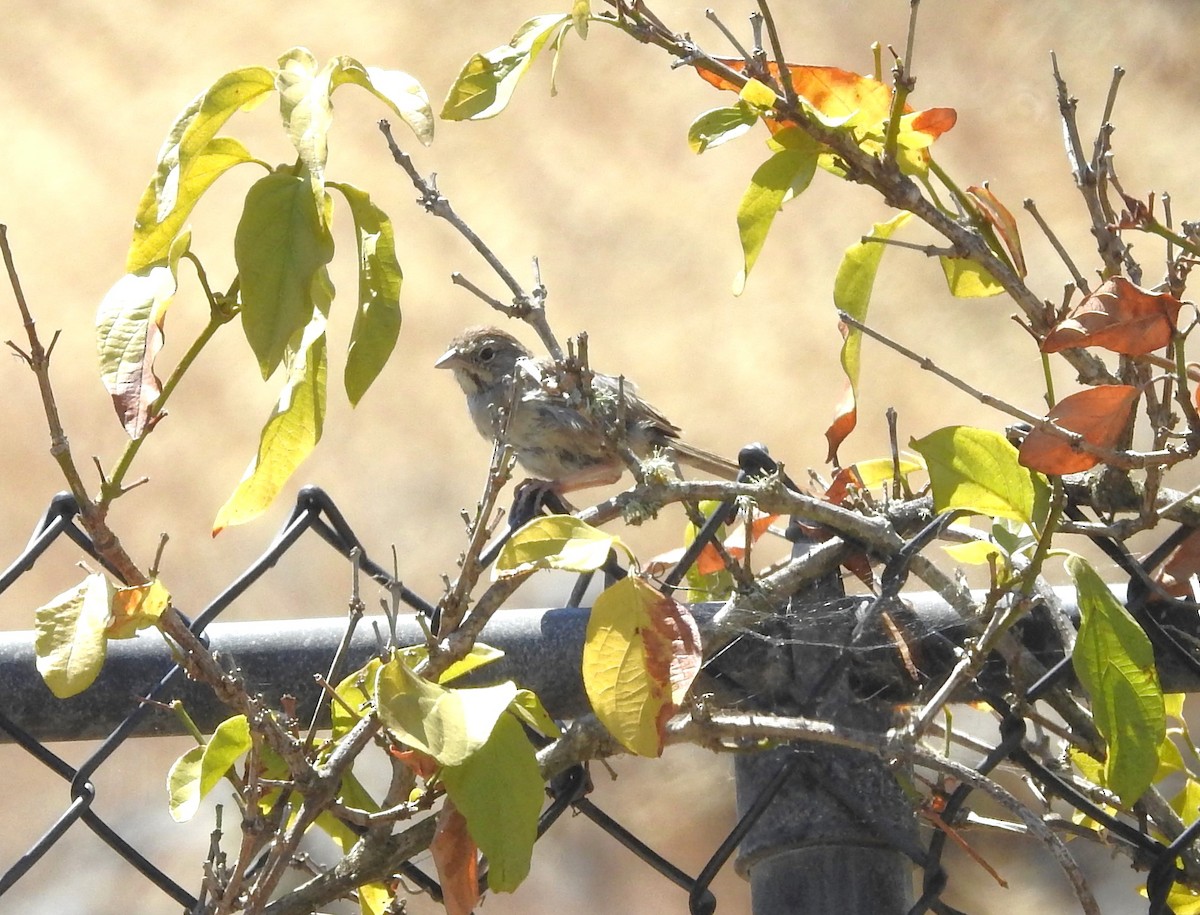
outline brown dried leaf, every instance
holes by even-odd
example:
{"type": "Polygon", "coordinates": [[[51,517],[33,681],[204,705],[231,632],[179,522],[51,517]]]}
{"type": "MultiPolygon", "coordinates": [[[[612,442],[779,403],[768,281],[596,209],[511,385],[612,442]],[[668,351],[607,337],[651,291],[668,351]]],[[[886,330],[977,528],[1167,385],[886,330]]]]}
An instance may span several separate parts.
{"type": "Polygon", "coordinates": [[[1164,347],[1170,342],[1182,303],[1168,293],[1152,293],[1139,288],[1123,277],[1118,276],[1110,279],[1076,306],[1067,317],[1054,328],[1043,341],[1042,351],[1051,353],[1070,348],[1096,346],[1126,355],[1144,355],[1164,347]]]}
{"type": "MultiPolygon", "coordinates": [[[[1045,418],[1061,428],[1080,434],[1089,444],[1102,448],[1113,448],[1124,433],[1139,392],[1136,387],[1125,385],[1102,385],[1086,389],[1063,399],[1049,413],[1045,418]]],[[[1064,438],[1036,427],[1026,438],[1019,451],[1019,462],[1026,467],[1048,474],[1059,475],[1081,472],[1099,464],[1100,458],[1075,448],[1064,438]]]]}

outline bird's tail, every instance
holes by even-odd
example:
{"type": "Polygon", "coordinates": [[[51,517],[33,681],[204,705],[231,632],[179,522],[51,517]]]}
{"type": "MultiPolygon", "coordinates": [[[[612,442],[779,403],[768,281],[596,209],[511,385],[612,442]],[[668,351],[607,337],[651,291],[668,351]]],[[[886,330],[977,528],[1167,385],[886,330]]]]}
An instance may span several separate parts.
{"type": "Polygon", "coordinates": [[[712,474],[727,480],[735,480],[740,470],[738,465],[716,454],[677,440],[671,440],[668,444],[669,451],[682,463],[702,472],[712,474]]]}

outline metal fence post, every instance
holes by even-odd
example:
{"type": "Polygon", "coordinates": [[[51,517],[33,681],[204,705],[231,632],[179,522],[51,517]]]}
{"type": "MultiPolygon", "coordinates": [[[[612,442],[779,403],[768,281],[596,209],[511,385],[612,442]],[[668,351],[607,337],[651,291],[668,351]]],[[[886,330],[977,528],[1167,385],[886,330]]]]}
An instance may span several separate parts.
{"type": "MultiPolygon", "coordinates": [[[[785,747],[736,757],[735,780],[740,815],[770,798],[739,848],[738,869],[750,878],[753,915],[780,915],[803,912],[855,915],[898,915],[909,910],[913,902],[911,853],[917,850],[916,821],[912,805],[883,761],[869,754],[836,747],[795,748],[785,747]]],[[[794,595],[780,621],[780,639],[750,649],[736,678],[758,691],[756,705],[776,714],[795,712],[883,734],[895,723],[888,703],[866,703],[854,696],[843,656],[862,601],[848,600],[836,575],[794,595]]],[[[805,551],[810,544],[798,536],[793,552],[805,551]]]]}

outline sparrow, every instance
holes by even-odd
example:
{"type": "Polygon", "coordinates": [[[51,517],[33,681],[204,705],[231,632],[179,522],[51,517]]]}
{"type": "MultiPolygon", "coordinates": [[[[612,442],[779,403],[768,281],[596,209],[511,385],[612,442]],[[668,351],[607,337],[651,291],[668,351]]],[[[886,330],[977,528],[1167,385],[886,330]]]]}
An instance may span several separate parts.
{"type": "Polygon", "coordinates": [[[481,436],[491,442],[504,436],[522,467],[560,493],[617,482],[626,466],[611,434],[619,417],[623,417],[623,441],[641,460],[668,450],[682,463],[726,479],[736,479],[738,465],[679,440],[681,430],[652,405],[640,397],[631,383],[597,371],[591,375],[591,400],[559,388],[553,360],[535,357],[517,338],[495,327],[472,327],[454,339],[434,366],[451,370],[466,396],[470,415],[481,436]],[[511,408],[511,418],[502,415],[511,408]]]}

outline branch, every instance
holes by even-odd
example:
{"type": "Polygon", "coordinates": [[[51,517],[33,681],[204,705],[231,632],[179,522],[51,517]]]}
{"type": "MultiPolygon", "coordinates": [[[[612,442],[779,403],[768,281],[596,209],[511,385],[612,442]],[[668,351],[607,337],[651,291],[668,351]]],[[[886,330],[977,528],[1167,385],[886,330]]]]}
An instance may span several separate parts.
{"type": "MultiPolygon", "coordinates": [[[[490,248],[454,210],[449,201],[436,187],[434,179],[426,180],[420,175],[407,154],[403,152],[395,140],[388,120],[381,120],[378,127],[386,139],[394,160],[406,173],[420,194],[419,202],[426,211],[449,222],[481,255],[513,294],[513,305],[505,305],[491,298],[484,299],[505,315],[526,321],[538,334],[555,362],[562,362],[564,352],[549,327],[545,314],[546,289],[539,280],[533,292],[527,292],[490,248]]],[[[469,285],[460,281],[458,285],[469,285]]]]}
{"type": "Polygon", "coordinates": [[[1030,424],[1033,428],[1049,433],[1066,441],[1075,449],[1091,455],[1108,465],[1125,470],[1159,466],[1168,467],[1193,457],[1195,453],[1191,446],[1144,452],[1104,448],[1087,441],[1081,434],[1061,427],[1043,417],[1039,417],[985,392],[980,391],[938,366],[928,357],[922,356],[866,325],[844,312],[838,312],[842,322],[883,344],[987,406],[991,407],[1030,424]]]}

